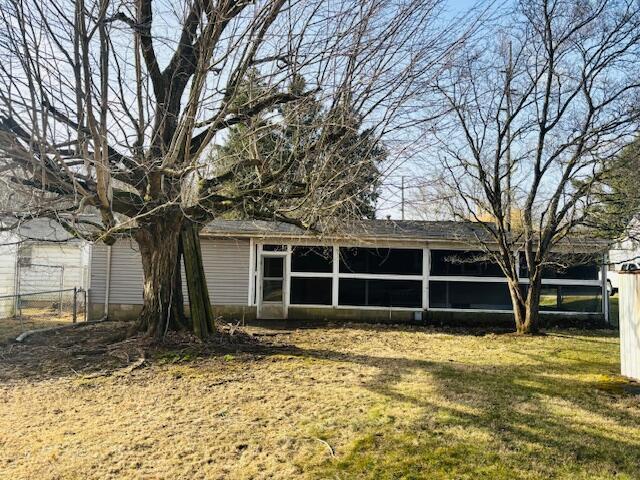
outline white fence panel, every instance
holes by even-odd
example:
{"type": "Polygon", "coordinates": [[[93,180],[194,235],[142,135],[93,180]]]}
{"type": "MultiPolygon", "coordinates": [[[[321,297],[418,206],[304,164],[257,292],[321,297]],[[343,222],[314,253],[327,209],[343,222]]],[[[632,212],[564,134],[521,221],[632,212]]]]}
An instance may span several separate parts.
{"type": "Polygon", "coordinates": [[[621,373],[623,375],[636,380],[640,380],[640,272],[628,273],[620,274],[620,339],[621,373]]]}

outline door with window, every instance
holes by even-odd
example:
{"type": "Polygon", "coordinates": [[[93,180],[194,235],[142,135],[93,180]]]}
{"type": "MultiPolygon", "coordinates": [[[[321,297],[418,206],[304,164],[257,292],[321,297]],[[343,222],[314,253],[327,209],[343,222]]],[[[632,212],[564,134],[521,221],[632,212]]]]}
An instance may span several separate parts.
{"type": "Polygon", "coordinates": [[[261,274],[259,280],[258,318],[265,319],[282,319],[286,318],[287,314],[285,303],[285,293],[286,289],[285,280],[285,262],[286,256],[271,253],[261,256],[261,274]]]}

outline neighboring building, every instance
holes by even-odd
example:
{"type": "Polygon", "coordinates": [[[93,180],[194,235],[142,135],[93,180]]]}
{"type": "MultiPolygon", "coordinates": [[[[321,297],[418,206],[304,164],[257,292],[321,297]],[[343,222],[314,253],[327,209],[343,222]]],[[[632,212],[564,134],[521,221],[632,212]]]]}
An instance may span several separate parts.
{"type": "MultiPolygon", "coordinates": [[[[393,321],[470,323],[501,320],[510,321],[511,304],[506,282],[496,265],[478,259],[478,255],[469,251],[469,242],[484,234],[480,226],[467,223],[365,220],[339,234],[315,234],[284,223],[254,221],[215,221],[205,227],[201,235],[204,267],[210,296],[216,314],[231,319],[259,319],[393,321]]],[[[568,245],[572,254],[583,253],[581,263],[564,270],[547,272],[541,304],[544,314],[553,319],[566,318],[599,322],[606,321],[606,269],[602,266],[604,254],[584,264],[585,252],[604,251],[602,242],[594,241],[568,245]]],[[[135,242],[121,239],[111,247],[101,244],[93,245],[90,288],[91,318],[100,318],[106,313],[113,319],[135,318],[142,305],[143,271],[135,242]]]]}
{"type": "Polygon", "coordinates": [[[630,223],[624,236],[612,245],[609,251],[609,260],[608,285],[611,293],[615,293],[619,288],[619,278],[618,273],[623,270],[635,270],[640,268],[640,216],[636,216],[630,223]]]}
{"type": "Polygon", "coordinates": [[[25,295],[24,299],[37,298],[45,299],[46,294],[38,296],[28,294],[43,292],[51,292],[52,298],[57,298],[53,292],[87,287],[89,278],[88,268],[89,264],[90,246],[88,242],[75,239],[56,222],[48,219],[34,219],[21,224],[16,230],[0,232],[0,298],[0,319],[14,315],[15,302],[10,301],[10,297],[18,294],[25,295]]]}

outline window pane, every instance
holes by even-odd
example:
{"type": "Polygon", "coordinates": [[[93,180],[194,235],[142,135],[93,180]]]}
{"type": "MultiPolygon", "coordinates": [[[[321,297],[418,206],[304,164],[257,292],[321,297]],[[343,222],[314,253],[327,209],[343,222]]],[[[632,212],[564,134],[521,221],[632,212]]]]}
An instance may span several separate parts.
{"type": "MultiPolygon", "coordinates": [[[[598,259],[589,256],[585,254],[580,255],[572,254],[567,254],[561,255],[557,254],[548,260],[553,264],[543,266],[542,277],[546,279],[566,279],[589,280],[597,280],[599,276],[600,267],[598,259]]],[[[528,274],[528,270],[524,254],[520,254],[520,274],[525,278],[528,274]]]]}
{"type": "Polygon", "coordinates": [[[263,272],[263,277],[268,278],[282,278],[284,269],[284,259],[281,257],[264,257],[263,260],[264,271],[263,272]]]}
{"type": "Polygon", "coordinates": [[[266,302],[281,302],[283,298],[283,292],[282,288],[283,282],[282,280],[263,280],[263,294],[262,299],[266,302]]]}
{"type": "Polygon", "coordinates": [[[503,272],[497,264],[489,260],[483,252],[476,251],[436,250],[431,250],[431,275],[438,276],[481,276],[504,277],[503,272]]]}
{"type": "Polygon", "coordinates": [[[587,313],[598,313],[602,311],[602,292],[600,287],[596,286],[566,286],[544,286],[540,302],[541,310],[548,311],[576,312],[587,313]],[[548,300],[555,295],[555,301],[548,300]]]}
{"type": "Polygon", "coordinates": [[[290,300],[291,304],[324,305],[332,305],[332,278],[313,278],[291,277],[291,285],[290,300]]]}
{"type": "Polygon", "coordinates": [[[512,306],[508,286],[504,283],[457,282],[431,281],[429,284],[429,307],[436,308],[474,309],[485,310],[511,310],[512,306]]]}
{"type": "Polygon", "coordinates": [[[541,291],[541,295],[539,304],[540,306],[540,310],[557,310],[558,306],[558,291],[556,287],[552,287],[544,286],[541,291]]]}
{"type": "Polygon", "coordinates": [[[422,282],[417,280],[387,280],[365,279],[343,279],[339,279],[339,305],[367,306],[394,307],[404,307],[421,308],[422,300],[422,282]]]}
{"type": "Polygon", "coordinates": [[[309,272],[332,273],[332,265],[333,249],[330,247],[313,247],[299,246],[293,248],[291,264],[292,271],[297,272],[309,272]]]}
{"type": "Polygon", "coordinates": [[[262,249],[265,251],[285,251],[287,250],[287,246],[285,245],[263,245],[262,249]]]}
{"type": "Polygon", "coordinates": [[[340,272],[345,273],[393,274],[402,275],[422,275],[422,250],[418,249],[391,249],[383,248],[379,249],[371,248],[340,248],[340,272]]]}

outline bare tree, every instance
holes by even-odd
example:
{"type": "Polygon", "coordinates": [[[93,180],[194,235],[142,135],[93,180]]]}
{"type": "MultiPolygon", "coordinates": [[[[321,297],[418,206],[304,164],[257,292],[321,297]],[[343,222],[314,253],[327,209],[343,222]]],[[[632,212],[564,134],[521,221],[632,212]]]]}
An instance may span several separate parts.
{"type": "Polygon", "coordinates": [[[139,244],[144,273],[144,303],[138,328],[157,337],[180,318],[179,257],[184,254],[194,331],[203,337],[211,330],[209,302],[199,255],[198,226],[235,209],[246,209],[265,217],[288,220],[293,198],[303,207],[321,181],[331,147],[344,134],[339,115],[327,115],[333,122],[307,150],[302,163],[298,154],[278,166],[252,161],[251,157],[226,169],[212,163],[212,146],[223,143],[230,127],[257,117],[273,115],[279,105],[294,104],[313,92],[331,113],[346,103],[374,135],[381,138],[415,123],[411,102],[419,94],[417,79],[434,74],[444,55],[457,45],[438,18],[442,0],[374,0],[366,3],[346,0],[177,0],[173,1],[127,0],[119,2],[108,0],[0,0],[0,169],[15,191],[24,190],[29,201],[12,209],[17,220],[37,216],[55,217],[76,235],[87,235],[77,222],[90,222],[81,213],[95,210],[101,220],[92,222],[93,238],[109,242],[128,234],[139,244]],[[261,98],[241,101],[238,87],[250,68],[259,68],[262,82],[269,86],[261,98]],[[295,76],[305,77],[307,90],[293,93],[286,87],[295,76]],[[294,182],[279,182],[283,170],[295,170],[294,182]],[[230,187],[238,177],[252,181],[230,187]]]}
{"type": "Polygon", "coordinates": [[[556,261],[551,250],[573,250],[577,238],[586,232],[585,222],[600,197],[596,193],[609,164],[637,130],[639,117],[640,71],[640,4],[634,0],[598,0],[591,2],[571,0],[520,1],[514,12],[469,44],[462,54],[451,57],[449,70],[432,85],[448,115],[433,131],[440,144],[437,150],[440,177],[439,198],[455,218],[476,222],[483,227],[475,242],[491,260],[499,264],[507,279],[518,333],[537,332],[543,267],[556,261]],[[527,282],[520,282],[518,256],[526,268],[527,282]]]}

